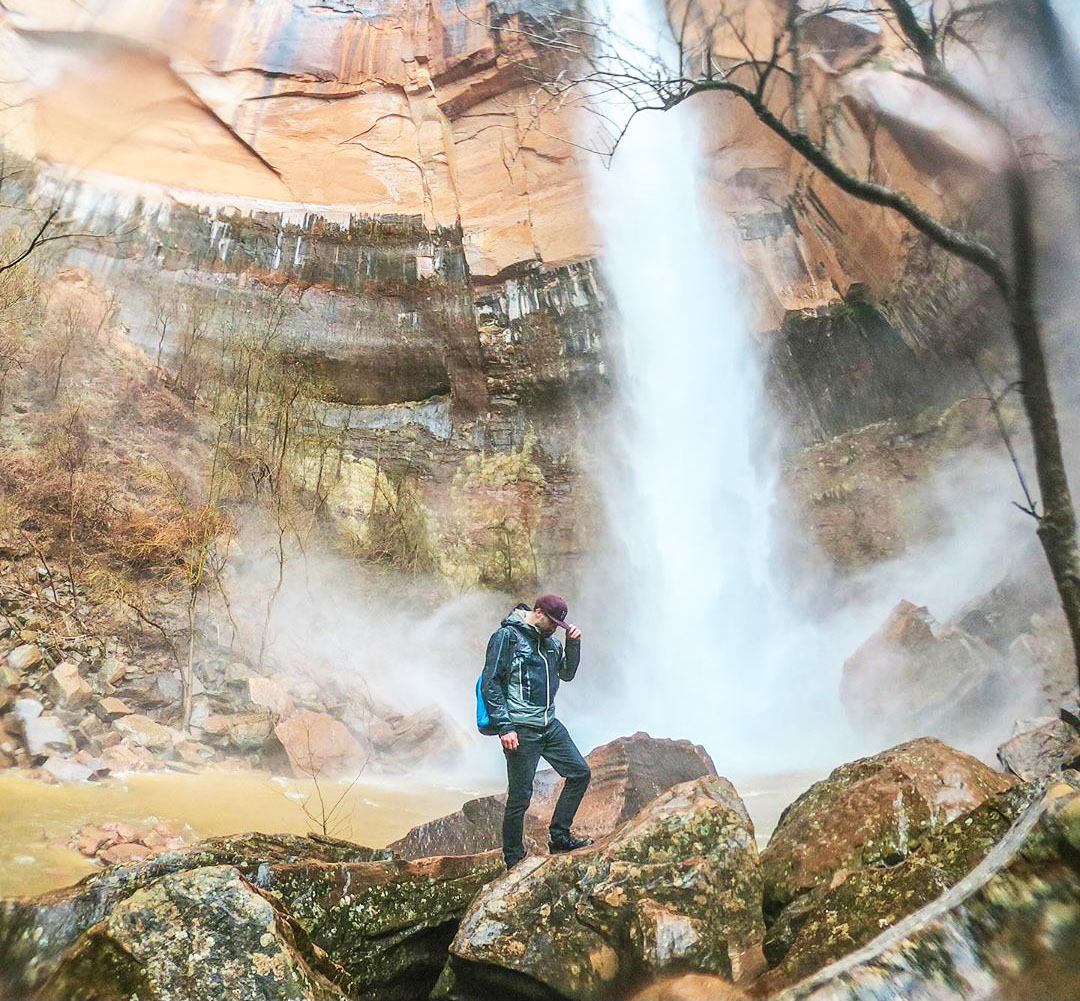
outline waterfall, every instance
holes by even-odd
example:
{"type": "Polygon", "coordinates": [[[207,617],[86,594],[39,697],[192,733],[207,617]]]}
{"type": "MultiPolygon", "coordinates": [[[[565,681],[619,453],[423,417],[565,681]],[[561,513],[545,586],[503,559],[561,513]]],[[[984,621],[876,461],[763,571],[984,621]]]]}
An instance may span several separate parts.
{"type": "MultiPolygon", "coordinates": [[[[728,767],[785,767],[794,764],[785,730],[797,725],[798,709],[818,695],[836,709],[836,671],[814,667],[784,595],[771,570],[775,457],[761,444],[762,368],[744,310],[734,238],[717,230],[716,213],[702,203],[700,138],[693,107],[637,115],[606,171],[596,171],[594,213],[603,238],[606,277],[616,303],[617,399],[610,462],[604,474],[607,512],[618,555],[607,584],[613,614],[601,625],[599,642],[618,681],[603,692],[596,709],[604,735],[637,731],[700,741],[728,767]]],[[[625,38],[658,37],[646,0],[622,0],[610,10],[613,33],[625,38]]]]}

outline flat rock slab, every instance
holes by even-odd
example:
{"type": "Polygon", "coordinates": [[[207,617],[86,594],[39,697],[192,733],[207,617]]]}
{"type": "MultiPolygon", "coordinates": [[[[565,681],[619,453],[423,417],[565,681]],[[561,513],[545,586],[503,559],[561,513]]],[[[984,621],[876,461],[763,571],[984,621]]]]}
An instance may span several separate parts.
{"type": "Polygon", "coordinates": [[[941,1001],[968,1001],[973,998],[1080,998],[1080,811],[1080,782],[1072,776],[1053,784],[1018,820],[979,866],[937,900],[909,916],[862,948],[777,996],[785,1001],[882,1001],[929,997],[941,1001]]]}
{"type": "Polygon", "coordinates": [[[451,947],[451,960],[433,996],[451,998],[502,996],[569,998],[596,1001],[624,996],[629,985],[672,968],[705,971],[733,979],[754,975],[762,965],[761,877],[751,822],[734,788],[725,779],[710,776],[677,786],[660,796],[607,840],[566,855],[528,858],[480,894],[466,913],[451,947]]]}
{"type": "MultiPolygon", "coordinates": [[[[462,914],[481,887],[506,871],[498,854],[406,861],[393,859],[390,853],[329,839],[253,834],[214,840],[160,854],[136,864],[115,866],[68,889],[31,899],[0,901],[0,998],[108,997],[173,998],[280,997],[407,999],[426,996],[436,981],[462,914]],[[145,950],[122,944],[133,922],[167,938],[170,923],[175,927],[176,949],[145,950]],[[261,913],[269,907],[263,955],[245,936],[252,907],[261,913]],[[205,954],[202,972],[177,966],[188,953],[205,954]],[[103,962],[111,971],[97,978],[103,986],[78,987],[103,962]],[[215,964],[236,977],[236,988],[215,980],[215,964]],[[239,921],[235,935],[218,922],[223,909],[239,921]],[[258,977],[268,970],[279,981],[257,992],[258,977]],[[177,901],[190,890],[191,904],[184,910],[177,901]],[[239,951],[226,944],[223,934],[242,944],[239,951]],[[110,959],[119,950],[128,955],[122,962],[110,959]]],[[[123,848],[151,852],[142,845],[119,845],[110,852],[123,848]]]]}
{"type": "Polygon", "coordinates": [[[415,861],[336,863],[301,862],[263,866],[252,875],[253,882],[288,913],[315,945],[325,951],[345,972],[341,982],[350,998],[377,1001],[406,1001],[426,997],[438,979],[462,915],[481,888],[506,872],[500,853],[492,852],[475,856],[436,857],[415,861]]]}

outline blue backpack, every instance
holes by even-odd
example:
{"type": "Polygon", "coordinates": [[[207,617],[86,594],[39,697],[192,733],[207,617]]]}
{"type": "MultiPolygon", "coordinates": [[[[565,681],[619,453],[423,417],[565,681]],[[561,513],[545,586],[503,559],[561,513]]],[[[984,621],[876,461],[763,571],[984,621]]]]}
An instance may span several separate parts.
{"type": "Polygon", "coordinates": [[[482,693],[482,689],[483,675],[481,674],[476,683],[476,718],[477,728],[480,733],[484,735],[498,735],[499,731],[491,722],[489,712],[482,693]]]}

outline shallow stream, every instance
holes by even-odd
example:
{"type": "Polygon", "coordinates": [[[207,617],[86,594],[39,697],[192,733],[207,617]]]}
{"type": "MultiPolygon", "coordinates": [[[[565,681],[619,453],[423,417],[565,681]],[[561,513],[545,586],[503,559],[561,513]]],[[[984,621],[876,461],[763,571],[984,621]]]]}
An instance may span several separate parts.
{"type": "MultiPolygon", "coordinates": [[[[36,894],[70,884],[101,867],[65,844],[81,826],[123,820],[145,829],[162,821],[190,842],[204,838],[250,831],[304,834],[317,829],[302,809],[304,802],[317,817],[319,808],[311,782],[240,771],[210,771],[197,774],[162,772],[129,775],[100,782],[50,786],[27,778],[16,770],[0,771],[0,897],[36,894]]],[[[345,793],[341,808],[334,815],[328,831],[333,835],[370,847],[382,847],[405,834],[413,826],[458,810],[467,799],[501,791],[497,784],[481,788],[438,786],[430,778],[403,775],[366,777],[346,792],[347,783],[321,783],[324,800],[330,805],[345,793]]],[[[790,772],[734,780],[753,820],[759,848],[764,847],[783,809],[823,773],[790,772]]]]}
{"type": "MultiPolygon", "coordinates": [[[[62,844],[83,825],[122,820],[145,828],[162,821],[190,842],[209,837],[249,831],[304,834],[316,829],[301,806],[314,791],[311,782],[273,777],[255,772],[154,773],[134,774],[97,783],[81,783],[51,786],[27,778],[14,770],[0,771],[0,897],[39,893],[75,882],[100,866],[62,844]]],[[[420,823],[457,810],[465,800],[494,790],[437,787],[414,776],[366,777],[349,791],[329,826],[329,833],[370,847],[383,847],[420,823]]],[[[347,783],[322,783],[322,794],[329,805],[346,791],[347,783]]],[[[313,797],[307,805],[318,817],[319,805],[313,797]]]]}

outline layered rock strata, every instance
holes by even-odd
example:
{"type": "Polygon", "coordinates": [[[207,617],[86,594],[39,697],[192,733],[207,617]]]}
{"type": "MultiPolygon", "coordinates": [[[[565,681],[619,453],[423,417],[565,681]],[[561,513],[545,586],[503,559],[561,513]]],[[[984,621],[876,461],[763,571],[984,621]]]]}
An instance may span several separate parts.
{"type": "MultiPolygon", "coordinates": [[[[18,116],[8,140],[18,152],[76,171],[75,208],[108,229],[138,229],[141,254],[168,268],[262,275],[333,289],[345,323],[309,346],[343,400],[389,402],[451,390],[463,413],[481,414],[501,391],[498,361],[483,327],[497,316],[499,338],[559,362],[555,386],[602,374],[597,348],[606,306],[593,277],[583,282],[563,268],[590,268],[599,245],[588,219],[587,157],[579,140],[596,122],[581,122],[576,102],[546,103],[529,81],[557,73],[558,52],[539,43],[558,4],[432,4],[403,0],[390,5],[244,2],[237,8],[175,0],[138,5],[113,0],[91,12],[79,4],[19,0],[4,14],[4,45],[13,63],[54,67],[7,85],[18,116]],[[347,334],[351,313],[360,319],[382,362],[347,334]],[[491,304],[506,301],[505,319],[491,304]]],[[[708,197],[737,230],[759,331],[771,331],[777,395],[810,437],[888,416],[909,415],[948,392],[952,379],[925,329],[943,309],[898,308],[888,321],[870,303],[890,298],[924,248],[894,214],[852,201],[818,177],[735,101],[707,109],[708,197]]],[[[903,187],[942,170],[954,184],[918,189],[937,212],[956,212],[985,180],[981,157],[933,124],[949,111],[928,91],[938,115],[915,114],[908,86],[898,75],[847,70],[881,41],[851,24],[817,18],[807,39],[837,72],[821,76],[838,105],[835,154],[859,174],[875,162],[903,187]],[[887,127],[868,138],[866,122],[881,114],[887,127]]],[[[735,11],[753,45],[770,37],[783,6],[767,1],[735,11]]],[[[718,58],[743,58],[741,38],[720,30],[718,58]]],[[[926,276],[968,299],[961,278],[932,266],[926,276]]],[[[509,377],[515,398],[527,394],[538,373],[509,377]]]]}

